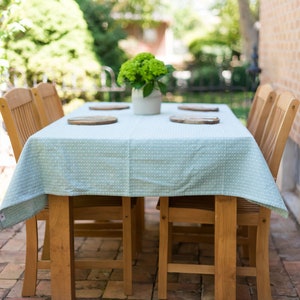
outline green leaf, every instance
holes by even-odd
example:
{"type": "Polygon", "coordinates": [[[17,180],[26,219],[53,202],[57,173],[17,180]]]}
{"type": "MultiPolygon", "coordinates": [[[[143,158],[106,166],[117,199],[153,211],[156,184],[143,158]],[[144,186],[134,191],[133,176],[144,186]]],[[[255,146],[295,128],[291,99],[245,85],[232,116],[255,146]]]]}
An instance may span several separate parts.
{"type": "Polygon", "coordinates": [[[172,65],[168,64],[166,66],[168,73],[169,74],[173,72],[174,70],[175,72],[175,69],[172,65]]]}
{"type": "Polygon", "coordinates": [[[143,89],[143,96],[145,97],[149,96],[152,92],[154,88],[154,82],[150,82],[146,84],[143,89]]]}
{"type": "Polygon", "coordinates": [[[167,87],[166,84],[163,83],[159,81],[157,82],[158,84],[159,89],[163,95],[166,95],[167,91],[167,87]]]}

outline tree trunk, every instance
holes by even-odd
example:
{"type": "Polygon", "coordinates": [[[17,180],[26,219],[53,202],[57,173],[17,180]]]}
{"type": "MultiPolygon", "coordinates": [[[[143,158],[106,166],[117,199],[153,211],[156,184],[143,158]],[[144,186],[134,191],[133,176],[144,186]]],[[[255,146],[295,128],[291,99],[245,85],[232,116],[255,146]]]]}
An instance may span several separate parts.
{"type": "Polygon", "coordinates": [[[239,9],[240,15],[240,27],[242,36],[243,48],[246,60],[250,63],[252,59],[251,57],[253,52],[253,48],[258,46],[258,33],[257,29],[254,28],[255,21],[252,15],[250,8],[249,0],[238,0],[239,9]]]}

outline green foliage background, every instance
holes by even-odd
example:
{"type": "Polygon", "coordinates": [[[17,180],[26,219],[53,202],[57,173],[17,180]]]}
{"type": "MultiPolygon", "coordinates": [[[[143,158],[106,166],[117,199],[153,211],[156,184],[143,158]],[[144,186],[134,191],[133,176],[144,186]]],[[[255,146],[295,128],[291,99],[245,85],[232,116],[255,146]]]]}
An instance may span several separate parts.
{"type": "Polygon", "coordinates": [[[54,0],[50,1],[28,0],[22,3],[21,9],[23,18],[27,18],[31,20],[32,24],[24,33],[20,32],[13,37],[7,44],[7,56],[10,62],[11,67],[23,72],[27,72],[27,78],[31,79],[33,74],[38,75],[45,73],[51,78],[61,81],[64,75],[73,73],[82,78],[87,74],[95,74],[99,72],[100,66],[93,52],[93,40],[91,35],[83,18],[83,15],[77,4],[71,0],[54,0]]]}
{"type": "MultiPolygon", "coordinates": [[[[74,98],[74,94],[85,99],[93,99],[99,95],[94,87],[100,87],[100,80],[99,75],[102,65],[109,65],[117,74],[122,63],[127,59],[125,54],[118,46],[120,40],[125,39],[126,35],[122,28],[130,19],[115,19],[111,18],[111,12],[127,13],[142,16],[140,25],[144,28],[150,27],[154,12],[164,11],[163,16],[173,15],[174,19],[172,23],[175,37],[189,43],[189,50],[195,60],[187,67],[193,71],[193,82],[199,81],[206,85],[217,85],[220,78],[220,69],[228,67],[233,54],[239,53],[240,49],[239,14],[236,0],[215,0],[212,9],[220,19],[220,23],[209,31],[205,31],[205,20],[201,20],[192,8],[192,0],[186,1],[184,7],[178,6],[176,11],[167,8],[173,4],[165,0],[59,0],[0,0],[0,68],[9,62],[11,74],[25,74],[28,85],[43,79],[54,80],[62,87],[74,88],[69,95],[64,91],[64,98],[74,98]],[[15,14],[10,14],[17,6],[21,8],[15,14]],[[45,73],[48,78],[42,78],[45,73]]],[[[233,77],[238,86],[244,78],[246,66],[242,66],[233,77]]],[[[258,0],[254,0],[250,2],[256,4],[258,0]]]]}
{"type": "Polygon", "coordinates": [[[82,10],[84,18],[93,37],[93,49],[98,61],[103,65],[109,66],[116,72],[119,70],[120,66],[127,58],[127,57],[123,50],[119,48],[118,44],[119,40],[126,38],[126,34],[119,23],[114,20],[111,16],[111,12],[114,6],[116,1],[105,1],[99,4],[92,0],[76,0],[82,10]]]}
{"type": "MultiPolygon", "coordinates": [[[[99,4],[92,0],[51,0],[47,1],[31,0],[19,1],[18,15],[19,20],[28,20],[24,29],[9,33],[9,38],[2,39],[3,43],[2,49],[6,49],[3,56],[9,63],[11,77],[16,76],[21,78],[19,80],[31,85],[42,80],[55,81],[62,89],[63,98],[68,99],[78,96],[88,99],[93,99],[98,96],[96,88],[101,86],[100,73],[102,65],[108,65],[117,71],[126,58],[125,54],[118,46],[119,40],[127,37],[120,26],[110,16],[110,12],[113,6],[113,1],[105,1],[99,4]]],[[[6,0],[5,7],[10,9],[13,1],[6,0]]]]}

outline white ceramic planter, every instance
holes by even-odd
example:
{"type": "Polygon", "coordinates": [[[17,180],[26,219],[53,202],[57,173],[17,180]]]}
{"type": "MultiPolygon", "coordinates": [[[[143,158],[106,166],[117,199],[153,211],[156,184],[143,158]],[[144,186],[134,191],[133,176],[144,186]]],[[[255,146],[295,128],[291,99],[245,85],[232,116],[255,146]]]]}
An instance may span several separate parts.
{"type": "Polygon", "coordinates": [[[162,98],[162,96],[159,90],[153,90],[153,92],[148,96],[144,98],[142,89],[132,89],[132,101],[134,114],[141,115],[149,115],[160,114],[162,98]]]}

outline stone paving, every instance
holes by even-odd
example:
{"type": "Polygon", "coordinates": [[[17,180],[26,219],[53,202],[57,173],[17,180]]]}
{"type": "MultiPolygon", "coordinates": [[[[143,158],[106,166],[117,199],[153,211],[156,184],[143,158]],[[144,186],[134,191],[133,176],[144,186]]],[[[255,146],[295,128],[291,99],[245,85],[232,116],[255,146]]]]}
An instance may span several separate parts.
{"type": "MultiPolygon", "coordinates": [[[[145,212],[146,220],[142,251],[133,263],[133,284],[134,292],[132,296],[126,297],[122,291],[122,271],[109,269],[103,270],[76,270],[76,299],[92,300],[97,299],[135,299],[144,300],[157,299],[157,278],[159,214],[155,207],[157,198],[147,198],[145,212]]],[[[270,247],[270,263],[272,294],[273,300],[294,300],[299,299],[300,291],[300,227],[292,215],[286,219],[273,214],[271,224],[270,247]]],[[[38,271],[37,296],[32,298],[22,298],[21,293],[23,278],[25,250],[25,227],[23,222],[0,232],[0,299],[14,300],[27,299],[51,299],[50,278],[49,270],[38,271]]],[[[196,275],[180,274],[173,274],[168,277],[168,299],[175,300],[191,300],[196,299],[209,300],[213,299],[213,277],[196,275]]],[[[88,255],[115,256],[122,255],[122,246],[120,240],[116,239],[86,238],[75,238],[75,254],[79,256],[88,255]]],[[[211,260],[212,246],[203,244],[179,244],[174,246],[174,252],[177,259],[196,261],[203,259],[211,260]]],[[[0,173],[0,200],[14,169],[13,157],[9,146],[3,152],[3,132],[0,136],[0,152],[1,158],[0,173]]],[[[237,278],[237,300],[256,300],[256,287],[254,278],[237,278]]],[[[39,231],[43,233],[43,223],[39,223],[39,231]]]]}

